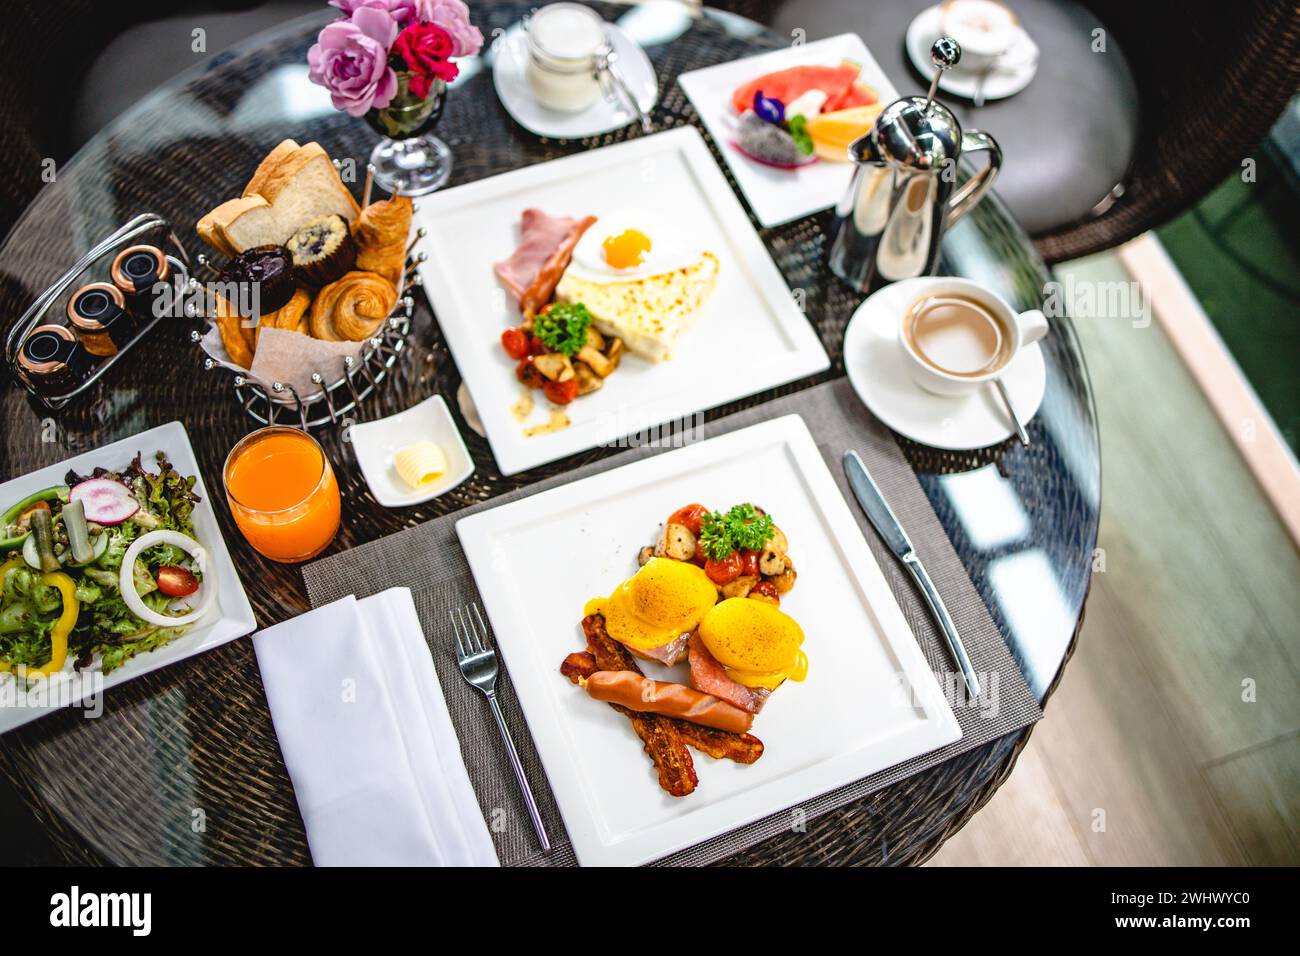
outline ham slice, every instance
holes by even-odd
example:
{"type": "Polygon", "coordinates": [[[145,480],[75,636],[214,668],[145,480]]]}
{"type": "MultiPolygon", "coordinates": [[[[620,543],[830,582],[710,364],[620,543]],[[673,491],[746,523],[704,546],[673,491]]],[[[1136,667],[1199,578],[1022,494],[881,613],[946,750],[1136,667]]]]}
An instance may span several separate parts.
{"type": "MultiPolygon", "coordinates": [[[[595,220],[591,217],[581,220],[560,216],[552,216],[536,208],[528,208],[523,213],[520,226],[520,243],[508,259],[495,264],[495,269],[501,280],[524,308],[525,314],[531,314],[524,300],[534,300],[544,294],[547,301],[571,256],[573,248],[583,232],[595,220]],[[544,288],[549,282],[549,290],[544,288]]],[[[533,311],[545,304],[544,300],[533,307],[533,311]]]]}
{"type": "Polygon", "coordinates": [[[724,666],[713,657],[697,634],[691,634],[689,641],[689,661],[693,686],[700,692],[714,696],[750,713],[757,714],[762,708],[771,691],[765,688],[750,688],[731,679],[727,674],[724,666]]]}
{"type": "Polygon", "coordinates": [[[672,666],[679,662],[686,654],[690,635],[684,635],[666,644],[647,650],[636,648],[629,645],[624,645],[629,651],[638,656],[661,663],[667,666],[672,666]]]}

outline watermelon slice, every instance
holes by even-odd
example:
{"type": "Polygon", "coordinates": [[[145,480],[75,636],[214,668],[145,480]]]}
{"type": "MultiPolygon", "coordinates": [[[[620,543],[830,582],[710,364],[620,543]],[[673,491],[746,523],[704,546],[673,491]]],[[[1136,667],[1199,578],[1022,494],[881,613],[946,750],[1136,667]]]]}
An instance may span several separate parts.
{"type": "Polygon", "coordinates": [[[778,99],[785,105],[811,89],[819,89],[827,93],[828,99],[823,109],[839,109],[841,101],[851,97],[861,69],[852,63],[835,66],[810,65],[791,67],[761,76],[741,86],[733,93],[732,105],[738,115],[751,107],[755,93],[761,90],[766,97],[778,99]]]}

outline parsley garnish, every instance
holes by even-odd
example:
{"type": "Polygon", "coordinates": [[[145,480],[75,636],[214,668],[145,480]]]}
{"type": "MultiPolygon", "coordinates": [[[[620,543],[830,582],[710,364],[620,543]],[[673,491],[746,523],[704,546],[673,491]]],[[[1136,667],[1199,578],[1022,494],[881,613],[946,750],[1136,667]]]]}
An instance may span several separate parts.
{"type": "Polygon", "coordinates": [[[707,557],[717,561],[725,560],[733,551],[748,550],[760,551],[774,535],[775,527],[770,515],[762,514],[750,503],[733,506],[728,512],[708,512],[702,517],[699,544],[707,557]]]}
{"type": "Polygon", "coordinates": [[[800,151],[806,155],[811,155],[814,150],[814,144],[811,135],[808,131],[806,117],[801,114],[796,114],[788,120],[787,125],[788,131],[800,151]]]}
{"type": "Polygon", "coordinates": [[[585,305],[579,302],[571,304],[555,303],[546,313],[537,315],[533,321],[533,335],[550,349],[572,358],[585,345],[588,328],[591,322],[591,317],[585,305]]]}

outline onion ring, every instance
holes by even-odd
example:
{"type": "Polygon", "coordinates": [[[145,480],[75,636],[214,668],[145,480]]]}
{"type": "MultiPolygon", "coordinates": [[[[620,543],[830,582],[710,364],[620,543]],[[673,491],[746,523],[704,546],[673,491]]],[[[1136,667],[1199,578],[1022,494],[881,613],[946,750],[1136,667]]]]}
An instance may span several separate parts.
{"type": "Polygon", "coordinates": [[[134,540],[125,553],[119,573],[119,587],[124,601],[129,609],[137,618],[154,625],[164,627],[174,627],[185,626],[199,619],[209,610],[216,594],[216,579],[208,574],[207,559],[209,554],[197,541],[180,532],[168,530],[156,530],[147,533],[134,540]],[[141,552],[156,544],[169,544],[181,548],[191,556],[202,576],[202,599],[198,607],[188,614],[173,616],[159,614],[145,605],[134,585],[133,565],[141,552]]]}

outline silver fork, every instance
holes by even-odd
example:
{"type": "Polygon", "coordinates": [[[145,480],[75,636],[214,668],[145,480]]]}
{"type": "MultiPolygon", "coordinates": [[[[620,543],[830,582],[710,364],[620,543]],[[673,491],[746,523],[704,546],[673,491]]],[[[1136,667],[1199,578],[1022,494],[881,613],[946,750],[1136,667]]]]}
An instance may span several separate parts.
{"type": "Polygon", "coordinates": [[[497,654],[490,644],[491,634],[475,602],[466,607],[452,610],[451,617],[456,637],[457,660],[463,679],[486,696],[509,756],[516,779],[526,803],[528,811],[544,852],[550,852],[551,846],[536,801],[524,773],[521,762],[495,693],[498,670],[497,654]]]}

